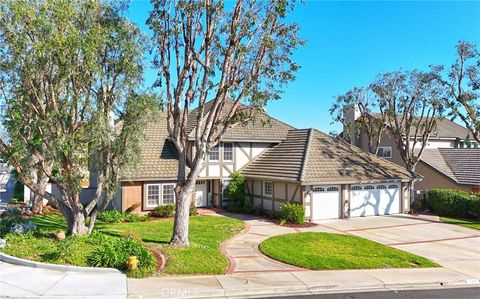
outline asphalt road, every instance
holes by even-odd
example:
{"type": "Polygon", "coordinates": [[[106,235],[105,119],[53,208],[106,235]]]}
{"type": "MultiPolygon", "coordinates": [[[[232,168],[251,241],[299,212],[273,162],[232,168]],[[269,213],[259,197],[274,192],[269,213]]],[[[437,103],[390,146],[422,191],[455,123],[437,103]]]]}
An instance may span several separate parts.
{"type": "Polygon", "coordinates": [[[456,288],[444,289],[422,290],[395,291],[354,293],[336,294],[309,295],[305,296],[298,296],[280,297],[278,298],[299,299],[316,299],[314,298],[323,299],[480,299],[480,287],[475,288],[456,288]]]}

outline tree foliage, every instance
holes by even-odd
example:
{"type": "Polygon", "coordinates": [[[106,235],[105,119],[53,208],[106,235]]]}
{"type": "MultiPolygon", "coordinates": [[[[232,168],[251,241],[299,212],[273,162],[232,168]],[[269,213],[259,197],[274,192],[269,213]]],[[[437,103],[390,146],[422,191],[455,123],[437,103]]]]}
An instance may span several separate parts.
{"type": "Polygon", "coordinates": [[[480,53],[475,44],[460,40],[456,46],[456,52],[457,56],[455,62],[448,68],[441,67],[438,69],[443,70],[443,76],[439,77],[441,81],[448,89],[448,95],[445,99],[445,103],[450,109],[449,115],[454,119],[459,118],[469,130],[476,141],[480,142],[480,53]]]}
{"type": "Polygon", "coordinates": [[[176,198],[176,209],[174,231],[172,243],[179,245],[188,245],[188,210],[197,177],[206,154],[215,146],[231,127],[252,120],[268,101],[279,99],[285,85],[294,79],[294,73],[300,68],[291,58],[293,50],[304,43],[298,36],[298,26],[287,21],[285,17],[294,7],[296,1],[259,1],[249,0],[224,3],[223,1],[163,0],[152,0],[153,8],[147,23],[153,31],[156,54],[154,64],[158,72],[157,86],[164,92],[168,123],[168,133],[179,154],[178,184],[175,190],[176,198]],[[194,127],[191,137],[194,143],[193,151],[188,154],[189,140],[187,127],[194,127]],[[189,166],[188,175],[185,169],[189,166]]]}
{"type": "Polygon", "coordinates": [[[0,141],[0,150],[17,170],[25,184],[34,192],[56,202],[66,219],[70,231],[74,234],[85,234],[93,228],[95,213],[88,230],[85,224],[85,217],[108,203],[115,189],[121,166],[132,161],[138,151],[138,142],[150,107],[155,105],[154,97],[139,93],[138,87],[142,80],[143,68],[142,63],[146,39],[137,27],[122,16],[122,6],[95,0],[88,1],[48,0],[7,0],[0,3],[0,71],[2,96],[7,107],[3,123],[9,138],[0,141]],[[88,178],[89,168],[93,156],[97,172],[97,191],[91,203],[85,208],[80,201],[79,195],[84,181],[88,178]],[[59,188],[60,196],[48,193],[38,187],[31,174],[31,167],[44,175],[59,188]],[[114,122],[115,117],[120,119],[116,126],[114,122]]]}

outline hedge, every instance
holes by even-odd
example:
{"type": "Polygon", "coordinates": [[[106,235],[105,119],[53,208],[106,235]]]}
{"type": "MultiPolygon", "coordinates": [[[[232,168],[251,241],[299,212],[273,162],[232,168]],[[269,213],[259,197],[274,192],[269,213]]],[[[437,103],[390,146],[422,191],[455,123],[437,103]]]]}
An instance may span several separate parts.
{"type": "Polygon", "coordinates": [[[433,212],[441,216],[444,216],[456,218],[475,218],[480,220],[480,194],[469,194],[468,192],[448,189],[431,189],[428,195],[430,205],[433,212]]]}

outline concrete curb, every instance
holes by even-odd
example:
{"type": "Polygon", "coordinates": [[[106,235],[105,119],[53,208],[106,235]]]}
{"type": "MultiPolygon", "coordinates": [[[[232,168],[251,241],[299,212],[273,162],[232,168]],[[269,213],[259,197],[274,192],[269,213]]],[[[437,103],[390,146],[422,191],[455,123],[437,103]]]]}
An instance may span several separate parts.
{"type": "Polygon", "coordinates": [[[83,267],[62,265],[50,264],[31,261],[11,256],[0,252],[0,261],[16,265],[35,268],[52,270],[63,271],[75,272],[98,273],[117,273],[121,274],[122,272],[116,269],[110,268],[83,267]]]}

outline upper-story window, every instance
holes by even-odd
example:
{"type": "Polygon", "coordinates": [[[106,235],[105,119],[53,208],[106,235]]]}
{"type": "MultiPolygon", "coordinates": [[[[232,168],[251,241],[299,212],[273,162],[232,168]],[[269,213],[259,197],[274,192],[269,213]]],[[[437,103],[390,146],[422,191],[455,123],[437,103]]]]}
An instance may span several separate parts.
{"type": "Polygon", "coordinates": [[[264,181],[263,184],[263,195],[268,197],[272,197],[273,195],[273,182],[269,181],[264,181]]]}
{"type": "Polygon", "coordinates": [[[219,147],[217,144],[216,146],[210,149],[209,156],[209,160],[212,161],[219,161],[219,147]]]}
{"type": "Polygon", "coordinates": [[[382,158],[391,158],[392,156],[392,147],[379,147],[377,153],[378,156],[382,158]]]}
{"type": "Polygon", "coordinates": [[[233,143],[223,143],[223,160],[226,161],[233,161],[233,143]]]}

